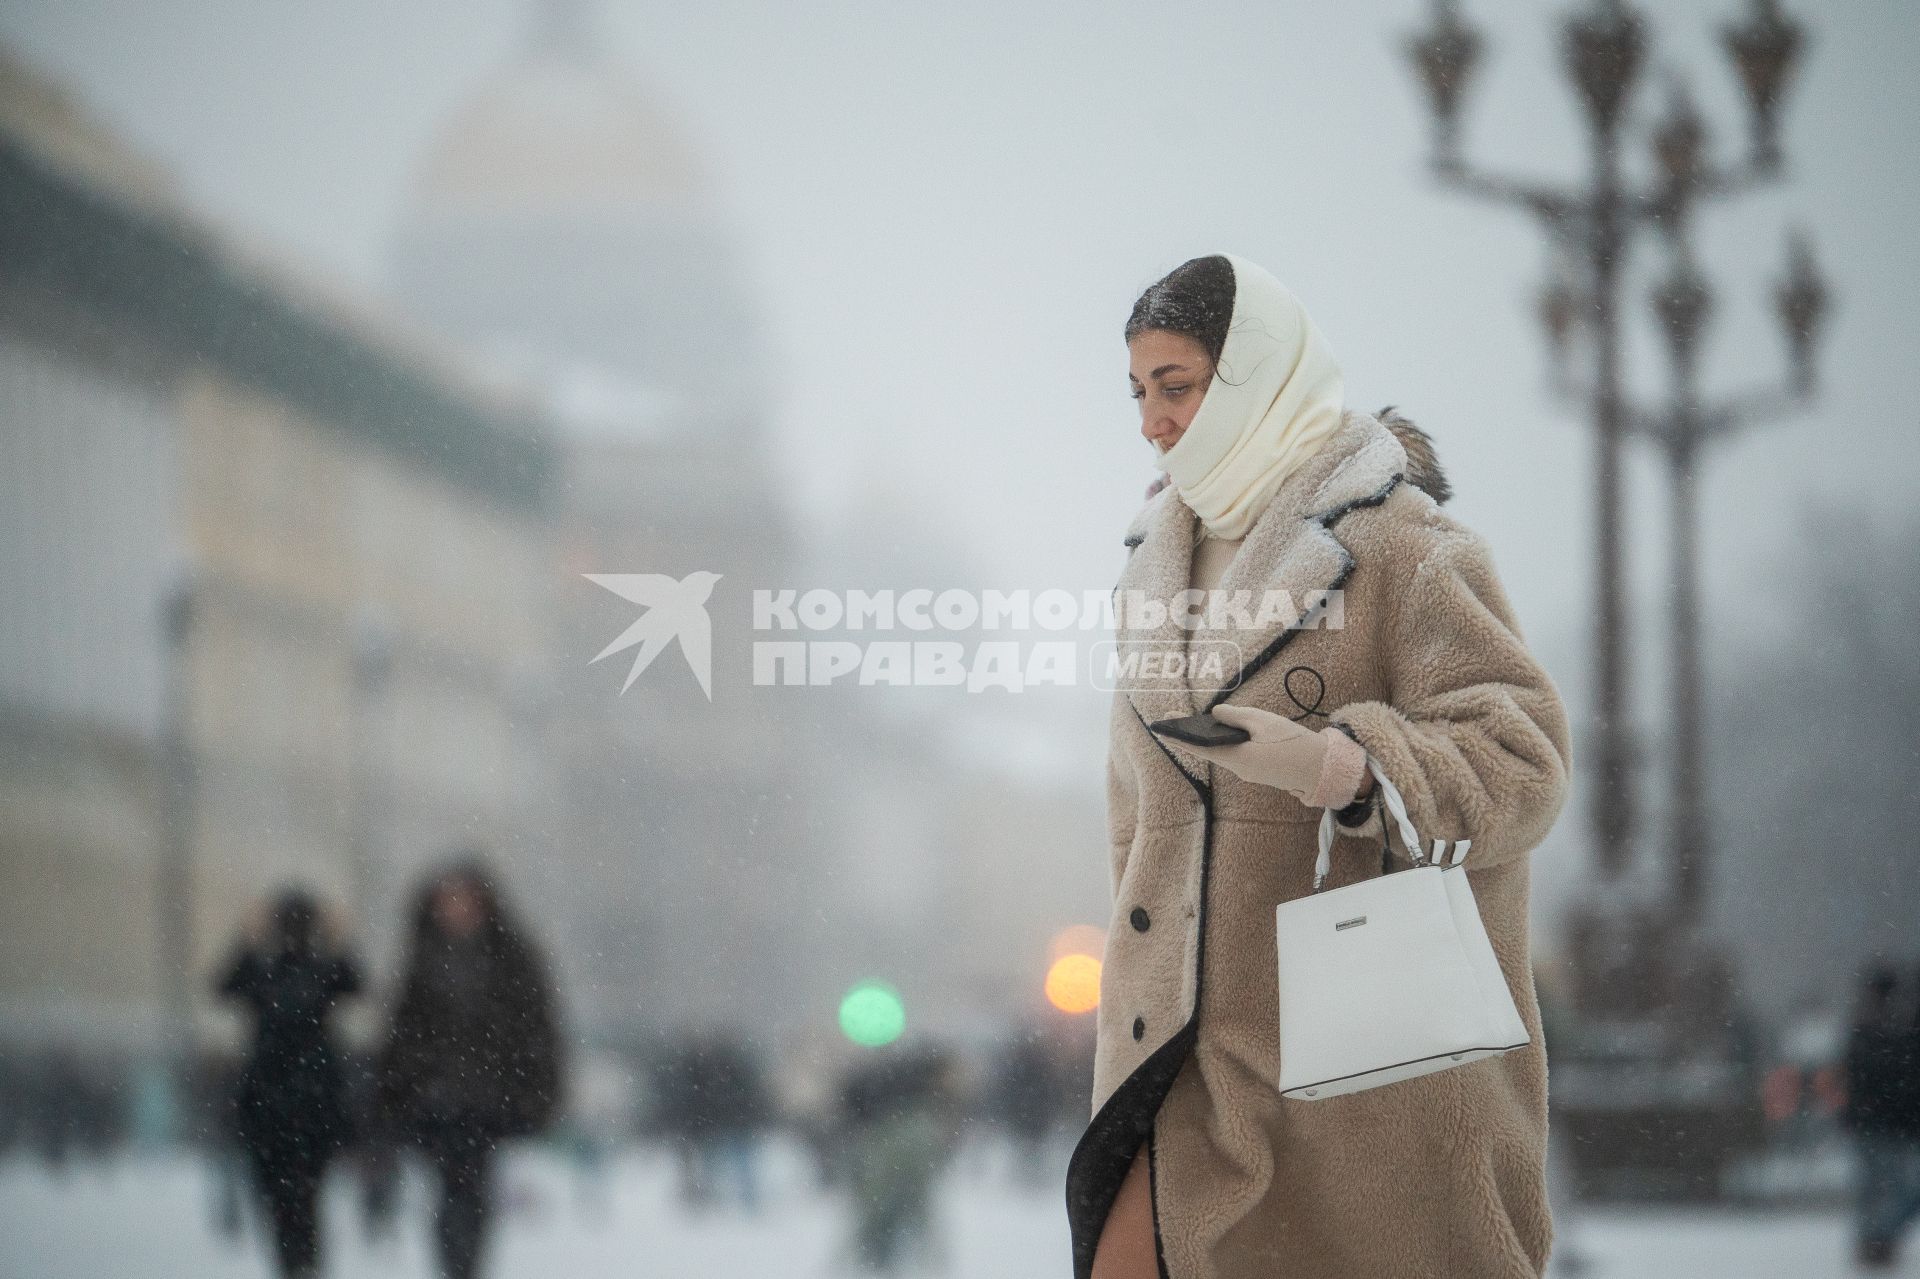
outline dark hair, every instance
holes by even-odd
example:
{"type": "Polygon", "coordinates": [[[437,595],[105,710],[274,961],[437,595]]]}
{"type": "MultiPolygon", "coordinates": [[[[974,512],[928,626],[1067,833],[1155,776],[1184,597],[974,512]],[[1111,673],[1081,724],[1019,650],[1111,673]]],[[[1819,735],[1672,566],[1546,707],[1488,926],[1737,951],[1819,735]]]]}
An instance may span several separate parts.
{"type": "Polygon", "coordinates": [[[273,937],[277,949],[288,954],[309,955],[315,948],[318,930],[319,914],[318,904],[312,895],[301,889],[289,889],[277,899],[273,912],[273,937]]]}
{"type": "Polygon", "coordinates": [[[1216,365],[1220,361],[1232,319],[1236,282],[1231,262],[1223,255],[1211,255],[1187,260],[1146,289],[1136,301],[1126,323],[1124,335],[1127,342],[1146,330],[1160,330],[1185,336],[1199,343],[1216,365]]]}
{"type": "Polygon", "coordinates": [[[482,914],[481,931],[490,949],[504,949],[518,943],[517,923],[503,902],[496,878],[480,852],[472,847],[457,848],[437,869],[423,876],[417,886],[412,913],[412,941],[417,951],[444,941],[434,909],[434,902],[441,889],[458,882],[469,886],[479,899],[482,914]]]}

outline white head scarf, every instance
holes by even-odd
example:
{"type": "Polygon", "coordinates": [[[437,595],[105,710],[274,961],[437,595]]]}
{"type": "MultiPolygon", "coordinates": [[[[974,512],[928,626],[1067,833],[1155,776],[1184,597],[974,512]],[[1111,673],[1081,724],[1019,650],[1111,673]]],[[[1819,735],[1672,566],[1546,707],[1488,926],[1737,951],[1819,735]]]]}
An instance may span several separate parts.
{"type": "Polygon", "coordinates": [[[1344,404],[1344,376],[1321,334],[1293,293],[1265,269],[1236,255],[1224,254],[1234,269],[1235,289],[1230,328],[1207,393],[1191,424],[1170,449],[1153,444],[1163,469],[1213,537],[1231,540],[1245,536],[1283,481],[1340,427],[1344,404]]]}

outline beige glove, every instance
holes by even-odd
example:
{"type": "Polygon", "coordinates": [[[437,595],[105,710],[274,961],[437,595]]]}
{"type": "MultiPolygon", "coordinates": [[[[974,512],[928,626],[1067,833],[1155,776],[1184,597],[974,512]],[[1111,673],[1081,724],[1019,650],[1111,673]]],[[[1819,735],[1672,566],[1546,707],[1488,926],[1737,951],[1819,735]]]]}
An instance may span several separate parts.
{"type": "Polygon", "coordinates": [[[1366,752],[1344,733],[1330,725],[1317,731],[1276,713],[1249,705],[1222,703],[1212,709],[1215,719],[1247,729],[1250,740],[1226,746],[1199,746],[1167,739],[1170,745],[1224,767],[1243,780],[1284,789],[1312,807],[1344,807],[1354,799],[1366,774],[1366,752]]]}

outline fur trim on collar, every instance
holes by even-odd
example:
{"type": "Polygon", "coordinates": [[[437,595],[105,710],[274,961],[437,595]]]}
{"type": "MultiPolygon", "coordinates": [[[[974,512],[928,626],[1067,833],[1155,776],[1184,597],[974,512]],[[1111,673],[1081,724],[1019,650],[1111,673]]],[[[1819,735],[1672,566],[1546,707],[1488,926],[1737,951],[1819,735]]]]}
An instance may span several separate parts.
{"type": "Polygon", "coordinates": [[[1378,421],[1392,431],[1403,447],[1407,460],[1405,480],[1427,493],[1437,505],[1445,503],[1452,494],[1451,486],[1438,462],[1431,437],[1397,410],[1397,406],[1390,405],[1374,414],[1378,421]]]}

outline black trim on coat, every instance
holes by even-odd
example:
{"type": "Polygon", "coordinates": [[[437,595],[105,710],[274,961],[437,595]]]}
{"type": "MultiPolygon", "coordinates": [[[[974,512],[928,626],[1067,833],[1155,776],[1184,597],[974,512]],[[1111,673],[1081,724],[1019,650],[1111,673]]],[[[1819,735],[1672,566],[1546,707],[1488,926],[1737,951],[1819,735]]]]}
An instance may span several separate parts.
{"type": "MultiPolygon", "coordinates": [[[[1212,791],[1181,768],[1203,804],[1203,838],[1200,899],[1195,926],[1200,928],[1196,948],[1196,995],[1190,1018],[1113,1091],[1085,1129],[1071,1156],[1066,1177],[1066,1194],[1075,1279],[1090,1279],[1101,1231],[1129,1167],[1143,1142],[1151,1147],[1154,1120],[1198,1037],[1200,979],[1204,968],[1207,883],[1211,865],[1212,791]]],[[[1150,1175],[1149,1196],[1152,1209],[1156,1255],[1162,1279],[1171,1279],[1164,1260],[1157,1200],[1150,1175]]],[[[1173,758],[1135,709],[1136,720],[1169,758],[1173,758]]]]}
{"type": "MultiPolygon", "coordinates": [[[[1197,1015],[1150,1055],[1109,1097],[1084,1132],[1071,1157],[1067,1175],[1067,1203],[1075,1279],[1090,1279],[1099,1237],[1130,1164],[1142,1145],[1151,1142],[1154,1121],[1197,1036],[1197,1015]]],[[[1168,1275],[1162,1252],[1158,1204],[1150,1176],[1149,1196],[1152,1203],[1156,1255],[1162,1255],[1159,1267],[1163,1279],[1168,1275]]]]}
{"type": "MultiPolygon", "coordinates": [[[[1208,785],[1187,769],[1171,751],[1160,737],[1149,728],[1146,735],[1161,751],[1172,765],[1204,799],[1209,791],[1208,785]]],[[[1133,549],[1143,542],[1145,533],[1128,538],[1126,544],[1129,548],[1129,559],[1133,549]]],[[[1129,704],[1144,727],[1146,723],[1129,696],[1129,704]]],[[[1110,599],[1118,605],[1117,594],[1120,586],[1117,582],[1110,594],[1110,599]]]]}
{"type": "Polygon", "coordinates": [[[1156,1268],[1160,1279],[1168,1279],[1168,1269],[1165,1258],[1157,1200],[1153,1192],[1158,1178],[1156,1134],[1150,1127],[1148,1138],[1149,1200],[1155,1247],[1156,1268]]]}
{"type": "MultiPolygon", "coordinates": [[[[1303,616],[1297,623],[1284,629],[1259,653],[1243,665],[1233,681],[1216,692],[1204,710],[1210,712],[1246,683],[1304,629],[1307,618],[1303,616]]],[[[1404,472],[1396,472],[1374,493],[1355,498],[1315,516],[1305,517],[1314,521],[1330,536],[1333,525],[1353,510],[1383,504],[1404,478],[1404,472]]],[[[1341,549],[1345,562],[1333,581],[1324,590],[1328,592],[1342,588],[1358,564],[1336,536],[1334,541],[1341,549]]],[[[1324,609],[1325,603],[1323,599],[1314,610],[1324,609]]]]}
{"type": "MultiPolygon", "coordinates": [[[[1185,768],[1146,723],[1137,706],[1131,706],[1143,730],[1193,788],[1203,805],[1203,839],[1196,921],[1195,987],[1191,1017],[1113,1090],[1083,1132],[1071,1156],[1066,1177],[1066,1195],[1075,1279],[1090,1279],[1101,1231],[1128,1168],[1143,1141],[1148,1144],[1151,1171],[1154,1120],[1197,1039],[1205,976],[1208,905],[1212,864],[1212,790],[1185,768]]],[[[1288,627],[1242,668],[1233,682],[1211,699],[1206,708],[1209,712],[1277,655],[1303,628],[1297,625],[1288,627]]],[[[1354,509],[1383,504],[1405,476],[1397,471],[1376,491],[1310,517],[1331,535],[1332,526],[1354,509]]],[[[1149,1191],[1160,1279],[1173,1279],[1164,1256],[1156,1179],[1150,1175],[1149,1191]]],[[[1326,590],[1341,589],[1358,564],[1336,537],[1346,562],[1326,590]]],[[[1145,537],[1128,537],[1129,556],[1145,537]]]]}
{"type": "MultiPolygon", "coordinates": [[[[1149,728],[1146,735],[1174,767],[1180,770],[1180,774],[1195,791],[1206,792],[1207,784],[1194,776],[1173,752],[1167,749],[1167,744],[1160,740],[1160,735],[1149,728]]],[[[1129,533],[1126,540],[1127,558],[1131,561],[1135,548],[1148,539],[1146,533],[1129,533]]],[[[1107,592],[1107,598],[1119,606],[1120,583],[1114,582],[1112,590],[1107,592]]],[[[1146,720],[1141,716],[1139,706],[1133,706],[1133,699],[1129,697],[1126,704],[1133,707],[1133,716],[1140,721],[1142,727],[1146,727],[1146,720]]]]}

